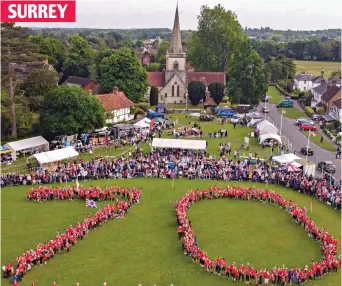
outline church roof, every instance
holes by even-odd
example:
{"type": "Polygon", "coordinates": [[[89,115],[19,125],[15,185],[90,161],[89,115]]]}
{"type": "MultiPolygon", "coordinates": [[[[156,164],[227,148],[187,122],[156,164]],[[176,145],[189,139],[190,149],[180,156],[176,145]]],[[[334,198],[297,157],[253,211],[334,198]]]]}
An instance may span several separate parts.
{"type": "Polygon", "coordinates": [[[173,30],[172,34],[170,47],[169,52],[171,53],[178,54],[183,52],[182,49],[182,44],[180,27],[179,18],[178,7],[178,3],[177,5],[175,15],[173,30]]]}
{"type": "Polygon", "coordinates": [[[213,82],[219,82],[225,84],[225,73],[223,72],[192,72],[188,71],[187,73],[187,77],[188,83],[192,82],[193,81],[200,81],[206,86],[213,82]]]}
{"type": "Polygon", "coordinates": [[[148,81],[151,86],[162,87],[164,87],[165,83],[165,72],[148,72],[148,81]]]}

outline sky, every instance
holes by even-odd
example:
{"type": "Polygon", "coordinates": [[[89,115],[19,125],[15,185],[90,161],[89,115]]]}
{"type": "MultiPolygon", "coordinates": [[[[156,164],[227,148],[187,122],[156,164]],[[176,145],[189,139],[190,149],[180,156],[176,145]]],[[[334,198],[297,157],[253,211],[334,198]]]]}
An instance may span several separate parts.
{"type": "MultiPolygon", "coordinates": [[[[252,28],[269,27],[273,29],[286,30],[315,30],[333,28],[341,28],[341,17],[342,1],[338,0],[327,0],[323,1],[311,0],[226,0],[222,1],[208,0],[203,1],[195,0],[178,0],[181,29],[184,30],[190,29],[194,31],[197,27],[197,17],[203,4],[212,7],[220,3],[224,7],[236,13],[240,24],[252,28]]],[[[139,28],[172,28],[175,9],[177,4],[177,0],[76,0],[76,23],[22,23],[21,26],[92,28],[111,28],[116,29],[139,28]]]]}

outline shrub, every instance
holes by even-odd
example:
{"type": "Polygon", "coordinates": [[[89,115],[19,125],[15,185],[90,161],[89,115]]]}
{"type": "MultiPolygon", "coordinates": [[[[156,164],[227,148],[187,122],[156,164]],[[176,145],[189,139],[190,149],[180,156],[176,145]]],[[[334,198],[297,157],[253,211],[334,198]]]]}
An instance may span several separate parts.
{"type": "Polygon", "coordinates": [[[315,113],[313,109],[311,107],[307,106],[306,105],[305,110],[306,114],[311,118],[314,113],[315,113]]]}
{"type": "Polygon", "coordinates": [[[323,107],[320,107],[316,109],[316,113],[320,115],[325,114],[325,111],[323,107]]]}
{"type": "Polygon", "coordinates": [[[141,102],[143,103],[138,103],[138,108],[139,106],[142,110],[146,111],[152,107],[147,103],[145,103],[141,102]]]}

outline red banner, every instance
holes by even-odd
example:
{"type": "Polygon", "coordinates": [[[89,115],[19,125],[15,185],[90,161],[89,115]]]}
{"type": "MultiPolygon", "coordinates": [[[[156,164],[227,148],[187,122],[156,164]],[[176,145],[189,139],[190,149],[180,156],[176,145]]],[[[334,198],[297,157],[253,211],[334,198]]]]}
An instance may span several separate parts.
{"type": "Polygon", "coordinates": [[[76,22],[76,0],[62,0],[58,1],[54,0],[50,1],[16,0],[1,0],[1,22],[76,22]]]}

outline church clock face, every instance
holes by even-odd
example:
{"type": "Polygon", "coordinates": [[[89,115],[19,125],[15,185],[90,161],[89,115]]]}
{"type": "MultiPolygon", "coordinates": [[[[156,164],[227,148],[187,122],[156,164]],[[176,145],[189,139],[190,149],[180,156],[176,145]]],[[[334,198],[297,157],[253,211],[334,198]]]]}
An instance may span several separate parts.
{"type": "Polygon", "coordinates": [[[179,65],[178,61],[175,61],[173,64],[173,66],[174,70],[178,70],[179,65]]]}

